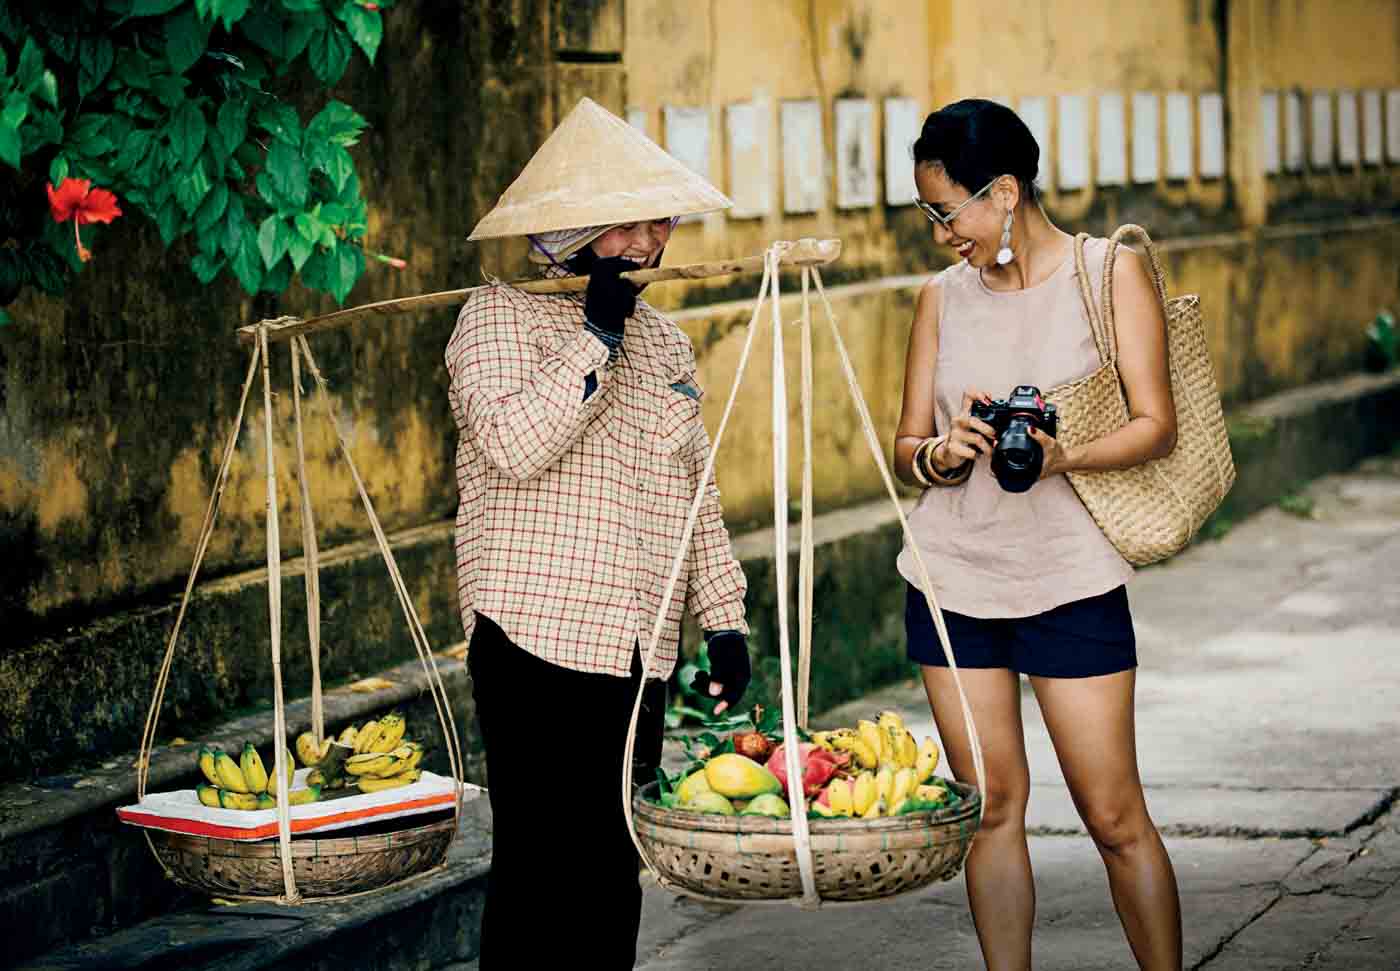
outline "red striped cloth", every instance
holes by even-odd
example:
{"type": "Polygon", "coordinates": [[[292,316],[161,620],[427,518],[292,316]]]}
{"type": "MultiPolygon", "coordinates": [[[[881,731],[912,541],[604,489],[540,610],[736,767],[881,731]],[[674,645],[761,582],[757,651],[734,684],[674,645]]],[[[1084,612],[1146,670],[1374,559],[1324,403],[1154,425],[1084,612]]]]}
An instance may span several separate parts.
{"type": "MultiPolygon", "coordinates": [[[[533,295],[499,284],[475,293],[463,307],[446,351],[451,405],[459,435],[456,462],[459,502],[455,534],[459,597],[464,630],[470,639],[476,610],[492,618],[515,644],[551,663],[582,671],[628,676],[635,642],[649,638],[692,499],[711,447],[703,423],[691,343],[675,324],[639,299],[616,361],[610,367],[606,345],[583,329],[583,294],[533,295]],[[584,401],[585,375],[596,373],[597,389],[584,401]]],[[[716,487],[710,483],[659,643],[652,676],[668,676],[676,660],[682,607],[689,609],[703,629],[748,631],[744,613],[745,576],[733,555],[716,487]]]]}

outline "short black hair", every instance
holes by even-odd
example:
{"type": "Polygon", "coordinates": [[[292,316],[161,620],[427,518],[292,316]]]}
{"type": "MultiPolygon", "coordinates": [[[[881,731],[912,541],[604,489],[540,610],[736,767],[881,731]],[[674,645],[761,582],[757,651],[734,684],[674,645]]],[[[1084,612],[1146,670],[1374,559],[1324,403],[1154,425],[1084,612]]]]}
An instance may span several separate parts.
{"type": "Polygon", "coordinates": [[[1029,128],[1013,110],[999,103],[982,99],[966,99],[948,105],[929,115],[913,148],[915,164],[935,164],[941,166],[951,180],[974,193],[1002,174],[1016,177],[1027,199],[1033,201],[1039,196],[1035,181],[1039,170],[1040,149],[1029,128]]]}

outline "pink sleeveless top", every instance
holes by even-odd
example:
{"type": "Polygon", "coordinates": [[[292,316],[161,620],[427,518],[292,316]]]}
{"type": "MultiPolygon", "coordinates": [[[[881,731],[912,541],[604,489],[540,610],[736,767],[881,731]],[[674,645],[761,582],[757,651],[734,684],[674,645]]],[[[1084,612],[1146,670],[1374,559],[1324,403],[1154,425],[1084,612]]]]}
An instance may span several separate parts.
{"type": "MultiPolygon", "coordinates": [[[[943,608],[977,618],[1027,617],[1076,600],[1109,592],[1129,579],[1134,571],[1102,534],[1062,473],[1040,481],[1023,494],[1007,493],[999,486],[985,457],[978,460],[964,485],[925,489],[910,517],[910,526],[943,608]]],[[[991,291],[982,281],[979,271],[963,262],[940,273],[939,348],[934,372],[936,429],[941,435],[960,411],[964,389],[976,388],[1004,400],[1016,385],[1035,384],[1043,392],[1092,373],[1101,363],[1083,310],[1072,252],[1047,280],[1022,291],[991,291]]],[[[1106,240],[1092,239],[1084,246],[1092,293],[1098,293],[1106,240]]],[[[896,562],[902,575],[918,587],[918,572],[907,541],[896,562]]]]}

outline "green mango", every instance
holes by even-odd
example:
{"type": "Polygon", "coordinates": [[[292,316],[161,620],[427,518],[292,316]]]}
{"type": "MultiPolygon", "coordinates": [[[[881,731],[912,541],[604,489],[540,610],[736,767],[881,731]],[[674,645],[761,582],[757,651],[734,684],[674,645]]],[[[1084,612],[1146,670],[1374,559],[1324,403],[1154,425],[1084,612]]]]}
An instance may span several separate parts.
{"type": "Polygon", "coordinates": [[[739,815],[757,815],[781,818],[786,818],[790,816],[790,809],[786,801],[776,794],[766,793],[758,796],[751,800],[739,815]]]}
{"type": "Polygon", "coordinates": [[[728,799],[713,791],[704,791],[696,794],[692,800],[682,804],[681,808],[701,813],[720,814],[730,816],[735,815],[735,811],[728,799]]]}
{"type": "Polygon", "coordinates": [[[683,804],[689,801],[695,795],[701,792],[713,791],[708,781],[704,770],[700,769],[685,778],[676,789],[676,796],[678,801],[683,804]]]}

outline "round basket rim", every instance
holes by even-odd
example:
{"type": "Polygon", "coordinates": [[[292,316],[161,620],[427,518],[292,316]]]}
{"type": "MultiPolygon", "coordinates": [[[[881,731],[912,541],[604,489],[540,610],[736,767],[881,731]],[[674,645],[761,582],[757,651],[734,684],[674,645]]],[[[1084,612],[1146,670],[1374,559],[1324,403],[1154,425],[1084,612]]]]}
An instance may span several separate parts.
{"type": "MultiPolygon", "coordinates": [[[[955,804],[941,809],[908,813],[899,816],[868,819],[808,817],[808,828],[812,836],[849,834],[853,832],[890,834],[964,823],[970,818],[980,818],[981,793],[974,785],[940,777],[940,781],[963,797],[955,804]]],[[[729,816],[670,809],[648,800],[659,788],[659,783],[654,781],[634,790],[633,809],[637,817],[654,825],[697,831],[749,835],[792,835],[791,819],[756,815],[739,815],[729,816]]]]}

